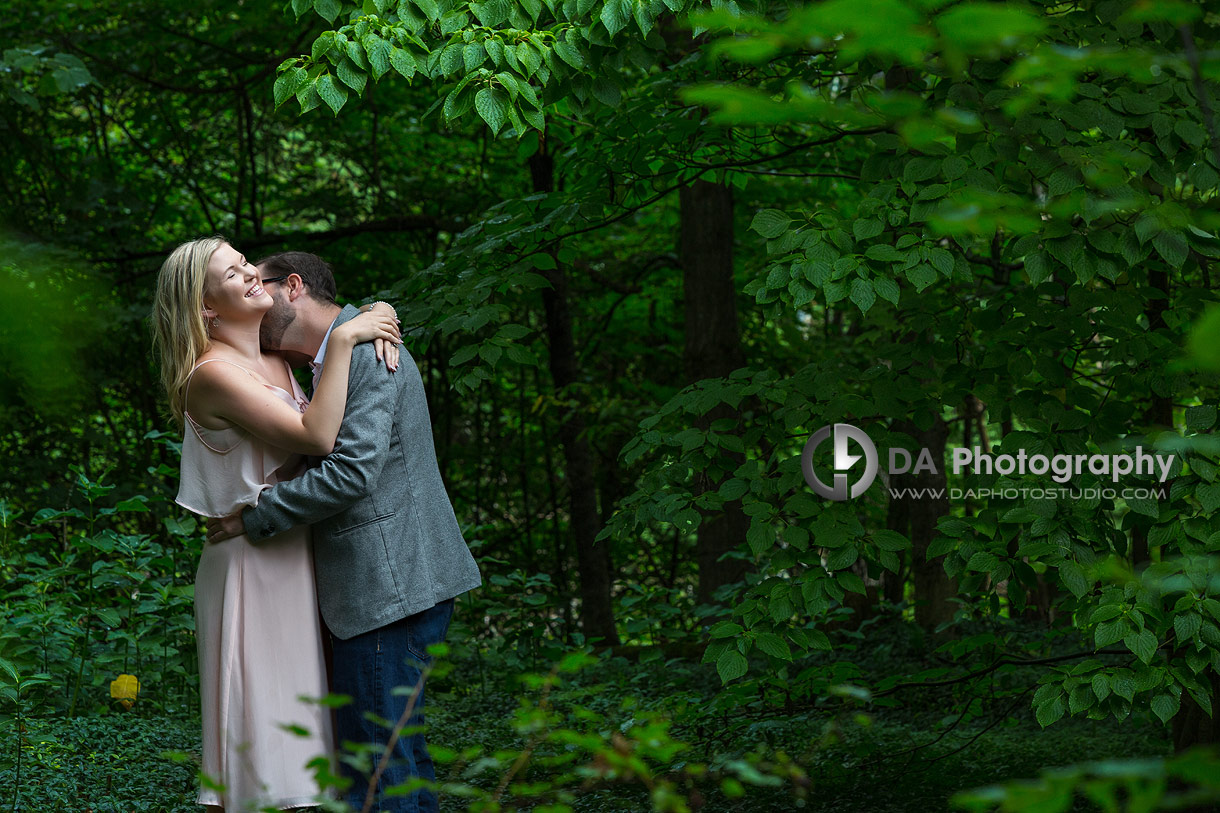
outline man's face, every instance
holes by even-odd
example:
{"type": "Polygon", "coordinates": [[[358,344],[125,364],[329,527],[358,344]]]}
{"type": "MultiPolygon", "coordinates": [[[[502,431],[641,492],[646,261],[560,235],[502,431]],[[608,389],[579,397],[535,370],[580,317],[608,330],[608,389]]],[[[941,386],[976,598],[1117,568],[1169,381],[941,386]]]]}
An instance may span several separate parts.
{"type": "MultiPolygon", "coordinates": [[[[271,296],[273,304],[263,317],[260,326],[260,348],[266,352],[278,352],[282,350],[282,340],[286,331],[296,318],[295,305],[290,301],[283,281],[267,284],[266,292],[271,296]]],[[[260,278],[267,274],[260,265],[259,270],[260,278]]]]}

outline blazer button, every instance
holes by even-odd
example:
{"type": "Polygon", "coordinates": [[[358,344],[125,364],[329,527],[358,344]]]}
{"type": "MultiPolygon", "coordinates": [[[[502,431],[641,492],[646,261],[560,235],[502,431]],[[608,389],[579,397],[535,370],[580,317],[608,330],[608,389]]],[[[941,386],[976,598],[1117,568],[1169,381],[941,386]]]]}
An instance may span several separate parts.
{"type": "Polygon", "coordinates": [[[270,536],[274,535],[274,530],[275,532],[274,526],[270,525],[266,525],[264,529],[264,536],[270,536]]]}

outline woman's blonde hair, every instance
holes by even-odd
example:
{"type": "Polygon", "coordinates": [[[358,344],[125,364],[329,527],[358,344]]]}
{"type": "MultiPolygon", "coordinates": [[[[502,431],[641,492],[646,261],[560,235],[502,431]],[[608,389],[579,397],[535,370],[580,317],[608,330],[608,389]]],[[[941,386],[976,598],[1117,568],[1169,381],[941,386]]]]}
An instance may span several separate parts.
{"type": "Polygon", "coordinates": [[[208,349],[210,342],[203,314],[203,302],[207,266],[214,252],[228,240],[218,235],[198,239],[179,245],[162,264],[158,276],[151,320],[154,351],[159,357],[162,382],[167,394],[172,415],[181,427],[184,418],[186,386],[197,359],[208,349]]]}

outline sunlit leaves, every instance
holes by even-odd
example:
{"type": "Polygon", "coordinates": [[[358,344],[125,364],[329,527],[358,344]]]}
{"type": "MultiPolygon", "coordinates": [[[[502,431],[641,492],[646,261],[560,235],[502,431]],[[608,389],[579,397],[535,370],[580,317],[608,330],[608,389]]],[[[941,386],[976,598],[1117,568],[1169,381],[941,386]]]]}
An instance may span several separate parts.
{"type": "Polygon", "coordinates": [[[935,24],[946,44],[967,54],[985,53],[1000,48],[1011,48],[1027,38],[1040,33],[1045,29],[1045,22],[1028,11],[1013,5],[1006,4],[973,2],[953,6],[936,17],[935,24]]]}

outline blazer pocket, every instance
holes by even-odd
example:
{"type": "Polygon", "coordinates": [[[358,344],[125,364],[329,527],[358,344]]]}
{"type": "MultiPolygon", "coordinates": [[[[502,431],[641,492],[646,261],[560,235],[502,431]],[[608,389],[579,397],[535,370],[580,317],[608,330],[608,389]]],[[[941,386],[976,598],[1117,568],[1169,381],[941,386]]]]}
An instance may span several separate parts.
{"type": "Polygon", "coordinates": [[[376,516],[358,521],[353,524],[338,528],[331,532],[331,536],[339,536],[364,527],[385,521],[394,517],[397,512],[392,512],[385,514],[376,516]]]}

